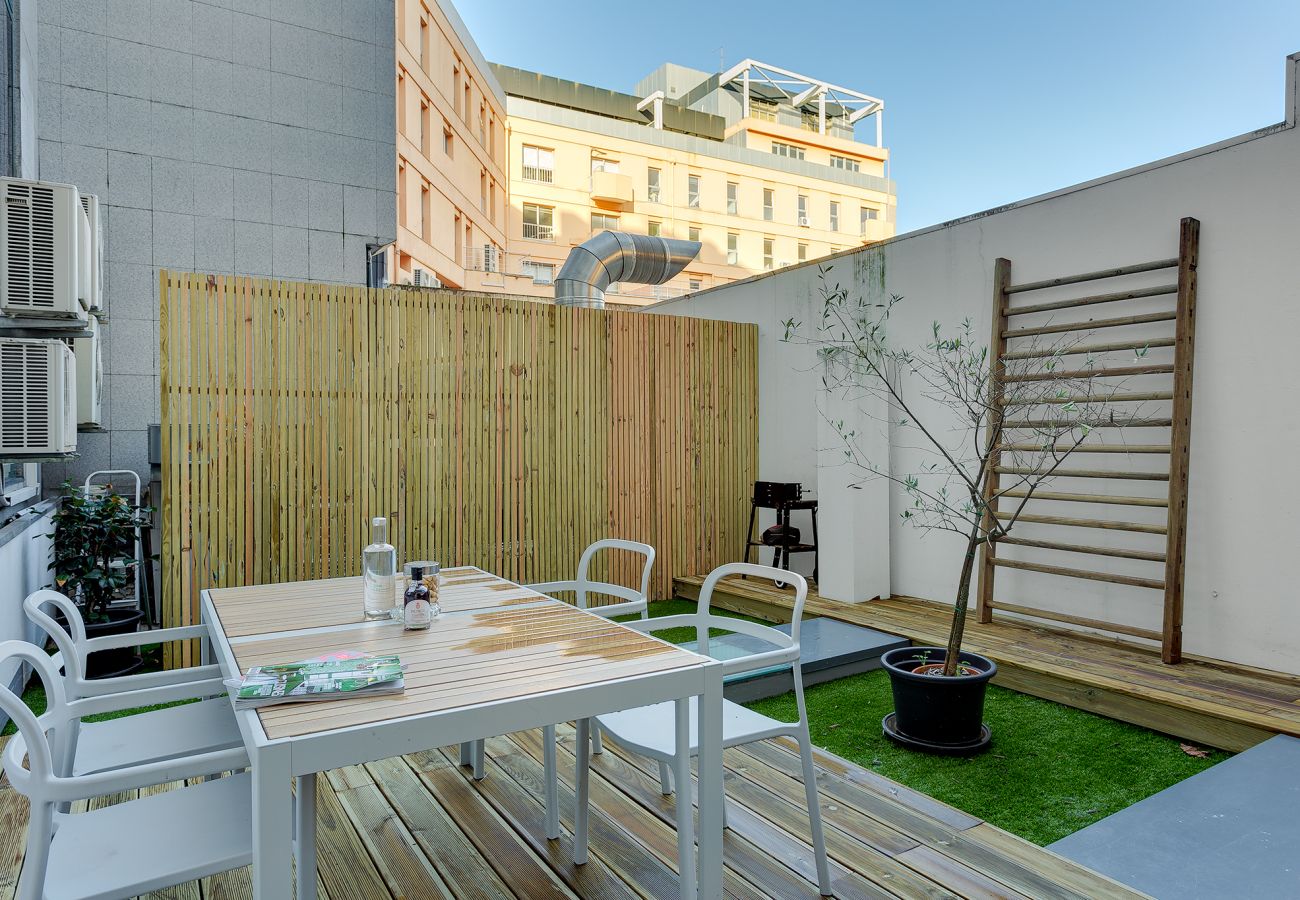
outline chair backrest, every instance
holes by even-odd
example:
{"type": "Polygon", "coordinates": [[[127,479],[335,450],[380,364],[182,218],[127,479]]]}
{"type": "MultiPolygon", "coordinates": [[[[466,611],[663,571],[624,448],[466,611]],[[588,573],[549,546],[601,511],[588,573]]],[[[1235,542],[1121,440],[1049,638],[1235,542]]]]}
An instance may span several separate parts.
{"type": "Polygon", "coordinates": [[[10,739],[3,752],[3,767],[6,775],[17,791],[35,803],[44,801],[44,796],[56,773],[56,751],[46,732],[53,729],[57,735],[67,725],[68,713],[62,678],[58,672],[52,659],[41,649],[23,641],[11,640],[0,643],[0,664],[13,661],[30,665],[42,681],[46,695],[47,711],[38,718],[7,685],[0,685],[0,707],[16,725],[19,733],[10,739]],[[24,756],[28,766],[23,766],[24,756]]]}
{"type": "Polygon", "coordinates": [[[602,539],[591,544],[584,551],[579,561],[576,579],[576,607],[583,609],[588,609],[588,593],[601,594],[618,597],[626,601],[639,602],[648,602],[649,581],[652,573],[656,552],[652,546],[639,542],[617,539],[602,539]],[[591,581],[588,574],[592,560],[600,550],[619,549],[639,554],[644,557],[639,590],[611,583],[591,581]]]}
{"type": "Polygon", "coordinates": [[[726,659],[724,673],[730,675],[767,667],[776,662],[788,663],[794,667],[798,676],[801,618],[807,594],[807,583],[802,575],[774,567],[742,562],[725,564],[711,571],[701,587],[696,612],[681,619],[693,619],[697,637],[697,647],[701,653],[707,653],[710,628],[718,628],[735,633],[748,635],[773,644],[780,649],[755,653],[726,659]],[[712,615],[709,611],[713,592],[722,579],[734,575],[745,575],[783,582],[796,587],[790,635],[769,626],[740,619],[712,615]]]}
{"type": "Polygon", "coordinates": [[[41,589],[30,594],[24,601],[24,609],[29,619],[44,630],[55,644],[59,652],[68,681],[71,695],[74,699],[80,696],[79,686],[86,680],[87,642],[88,638],[83,619],[77,606],[60,592],[50,589],[41,589]],[[66,629],[46,608],[52,607],[61,613],[66,623],[66,629]]]}

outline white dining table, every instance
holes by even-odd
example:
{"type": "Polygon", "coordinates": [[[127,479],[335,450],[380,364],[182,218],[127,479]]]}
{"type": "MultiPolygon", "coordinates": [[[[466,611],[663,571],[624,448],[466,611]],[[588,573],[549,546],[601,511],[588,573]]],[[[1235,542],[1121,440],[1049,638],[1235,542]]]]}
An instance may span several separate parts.
{"type": "MultiPolygon", "coordinates": [[[[211,633],[210,652],[226,678],[235,678],[252,666],[296,661],[346,651],[399,655],[406,668],[403,693],[362,698],[275,705],[236,713],[252,767],[253,890],[256,900],[284,900],[292,895],[291,862],[297,857],[297,900],[316,897],[315,805],[317,773],[436,747],[448,746],[660,702],[699,703],[698,847],[689,790],[678,790],[677,817],[680,897],[722,898],[723,861],[722,664],[612,622],[472,566],[443,570],[440,615],[428,631],[405,631],[398,622],[364,620],[360,577],[202,590],[201,614],[211,633]],[[292,780],[298,780],[297,803],[293,801],[292,780]]],[[[676,785],[690,785],[689,735],[681,734],[676,785]]],[[[577,783],[578,803],[586,804],[585,785],[577,783]]]]}

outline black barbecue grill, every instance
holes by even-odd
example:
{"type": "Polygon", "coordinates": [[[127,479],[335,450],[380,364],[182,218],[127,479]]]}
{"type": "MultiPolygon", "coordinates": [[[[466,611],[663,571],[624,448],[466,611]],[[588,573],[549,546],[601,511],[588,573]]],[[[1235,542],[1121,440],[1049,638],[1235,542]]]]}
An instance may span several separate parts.
{"type": "Polygon", "coordinates": [[[818,568],[817,545],[817,500],[803,498],[803,489],[801,483],[755,481],[751,502],[751,514],[743,560],[749,562],[752,548],[771,548],[773,552],[772,566],[789,570],[791,554],[812,552],[814,556],[813,580],[817,579],[818,568]],[[811,514],[811,542],[800,542],[801,531],[790,524],[791,512],[797,510],[808,510],[811,514]],[[766,529],[756,541],[753,532],[759,508],[775,510],[776,524],[766,529]]]}

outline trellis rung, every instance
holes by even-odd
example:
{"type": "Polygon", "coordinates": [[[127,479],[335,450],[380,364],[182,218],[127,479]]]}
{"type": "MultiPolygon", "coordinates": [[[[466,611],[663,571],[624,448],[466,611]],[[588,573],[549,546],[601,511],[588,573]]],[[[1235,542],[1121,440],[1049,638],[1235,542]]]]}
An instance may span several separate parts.
{"type": "Polygon", "coordinates": [[[1006,544],[1066,552],[1159,562],[1164,562],[1166,558],[1162,552],[1073,544],[1012,536],[998,538],[997,545],[1006,544]]]}
{"type": "Polygon", "coordinates": [[[1006,603],[999,601],[988,603],[990,609],[1059,622],[1118,633],[1158,642],[1162,641],[1162,634],[1153,630],[1067,614],[1059,613],[1006,603]]]}
{"type": "MultiPolygon", "coordinates": [[[[1052,477],[1087,478],[1126,480],[1161,481],[1169,481],[1169,473],[1144,471],[1138,472],[1128,472],[1105,470],[1066,470],[1058,469],[1051,473],[1052,477]]],[[[1044,470],[1026,467],[1004,467],[1000,466],[996,468],[997,474],[1026,475],[1037,475],[1044,470]]]]}
{"type": "MultiPolygon", "coordinates": [[[[1023,513],[1017,517],[1017,522],[1088,528],[1106,530],[1114,530],[1163,535],[1167,534],[1167,527],[1163,524],[1153,524],[1044,515],[1023,513]]],[[[1012,515],[1009,511],[998,510],[994,513],[1001,521],[1009,521],[1012,515]]]]}
{"type": "MultiPolygon", "coordinates": [[[[1075,453],[1112,453],[1169,454],[1171,447],[1167,444],[1143,444],[1125,445],[1121,444],[1109,445],[1094,444],[1075,448],[1066,447],[1058,445],[1052,449],[1062,452],[1070,450],[1075,453]]],[[[1042,452],[1046,446],[1041,444],[1000,444],[996,449],[1000,451],[1025,452],[1042,452]]]]}
{"type": "Polygon", "coordinates": [[[1001,496],[1010,499],[1022,499],[1026,498],[1043,500],[1146,507],[1156,507],[1163,508],[1168,506],[1168,497],[1157,498],[1069,493],[1036,491],[1031,495],[1025,490],[1004,491],[1001,496]]]}
{"type": "Polygon", "coordinates": [[[1120,327],[1169,321],[1174,321],[1177,317],[1176,311],[1162,311],[1162,312],[1081,322],[1060,323],[1034,327],[1004,331],[1003,336],[1008,339],[1040,335],[1053,334],[1075,331],[1089,331],[1106,328],[1120,327]]]}
{"type": "Polygon", "coordinates": [[[1179,258],[1171,258],[1136,264],[1112,269],[1102,270],[1035,282],[1007,286],[1004,291],[1008,294],[1038,290],[1095,280],[1100,280],[1179,266],[1179,258]]]}
{"type": "Polygon", "coordinates": [[[1048,350],[1040,349],[1003,353],[1002,361],[1011,360],[1033,359],[1097,353],[1104,353],[1128,350],[1139,351],[1148,349],[1172,347],[1176,344],[1174,338],[1156,338],[1154,339],[1074,346],[1064,350],[1048,350]]]}
{"type": "MultiPolygon", "coordinates": [[[[1089,429],[1108,428],[1153,427],[1168,427],[1173,423],[1171,418],[1131,418],[1126,420],[1120,420],[1092,423],[1087,423],[1089,429]]],[[[1068,424],[1060,421],[1047,419],[1036,419],[1032,420],[1016,420],[1003,423],[1003,430],[1022,429],[1052,429],[1061,428],[1068,424]]]]}
{"type": "Polygon", "coordinates": [[[1009,316],[1030,314],[1104,303],[1177,293],[1178,288],[1175,284],[1129,291],[1101,294],[1015,308],[1008,307],[1004,313],[1009,316]]]}
{"type": "Polygon", "coordinates": [[[1003,375],[1002,381],[1006,383],[1040,381],[1083,379],[1158,374],[1173,374],[1174,368],[1173,364],[1154,364],[1150,365],[1139,365],[1101,369],[1065,370],[1022,375],[1003,375]]]}
{"type": "Polygon", "coordinates": [[[1158,590],[1163,590],[1165,585],[1163,580],[1069,568],[994,557],[992,561],[995,566],[1010,568],[1039,573],[1097,581],[1158,590]]]}

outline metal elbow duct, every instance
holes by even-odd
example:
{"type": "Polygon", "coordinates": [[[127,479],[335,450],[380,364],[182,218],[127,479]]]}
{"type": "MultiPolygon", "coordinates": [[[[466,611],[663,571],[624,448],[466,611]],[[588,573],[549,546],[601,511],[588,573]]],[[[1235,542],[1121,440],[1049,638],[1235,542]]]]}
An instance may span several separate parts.
{"type": "Polygon", "coordinates": [[[602,231],[571,251],[555,280],[555,297],[557,305],[597,308],[604,308],[604,293],[612,283],[663,284],[681,272],[700,252],[701,242],[619,232],[602,231]]]}

